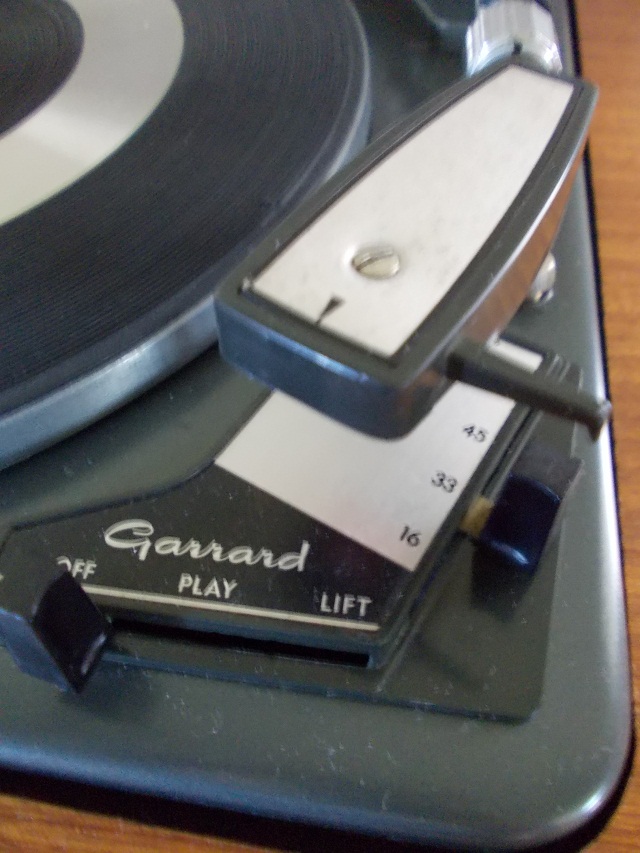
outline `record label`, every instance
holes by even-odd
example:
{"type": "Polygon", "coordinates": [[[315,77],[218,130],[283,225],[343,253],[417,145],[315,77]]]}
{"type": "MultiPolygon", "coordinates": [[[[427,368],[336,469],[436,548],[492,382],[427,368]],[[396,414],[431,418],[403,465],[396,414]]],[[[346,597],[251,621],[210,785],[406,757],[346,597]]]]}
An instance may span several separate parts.
{"type": "Polygon", "coordinates": [[[76,66],[55,94],[0,139],[0,225],[30,210],[72,184],[107,158],[131,137],[157,106],[166,93],[178,69],[183,47],[183,33],[180,15],[172,0],[137,0],[133,2],[97,4],[88,0],[66,0],[81,22],[83,38],[82,48],[76,66]]]}

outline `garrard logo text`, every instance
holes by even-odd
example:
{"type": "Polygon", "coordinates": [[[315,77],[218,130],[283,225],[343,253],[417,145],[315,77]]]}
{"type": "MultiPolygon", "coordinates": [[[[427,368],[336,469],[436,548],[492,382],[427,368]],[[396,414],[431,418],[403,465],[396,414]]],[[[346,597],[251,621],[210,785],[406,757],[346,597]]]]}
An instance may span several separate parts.
{"type": "Polygon", "coordinates": [[[144,561],[151,551],[160,556],[187,557],[198,560],[208,557],[217,563],[242,564],[250,566],[258,565],[283,571],[303,571],[310,546],[307,541],[303,539],[300,551],[283,553],[279,556],[274,555],[273,551],[263,547],[255,549],[248,545],[237,545],[225,550],[223,545],[213,540],[204,545],[192,538],[184,541],[174,536],[162,536],[154,538],[154,527],[149,521],[142,519],[127,519],[113,524],[104,531],[104,541],[110,548],[132,551],[140,561],[144,561]]]}

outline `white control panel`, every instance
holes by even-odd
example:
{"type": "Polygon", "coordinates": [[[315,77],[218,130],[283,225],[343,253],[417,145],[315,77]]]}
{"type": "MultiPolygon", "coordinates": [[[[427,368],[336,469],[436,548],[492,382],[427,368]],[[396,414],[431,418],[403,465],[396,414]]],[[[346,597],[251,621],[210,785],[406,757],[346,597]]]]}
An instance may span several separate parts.
{"type": "MultiPolygon", "coordinates": [[[[217,465],[409,570],[414,570],[507,419],[514,405],[513,400],[457,383],[451,387],[425,419],[405,438],[390,441],[374,438],[353,430],[280,393],[274,393],[217,458],[217,465]]],[[[540,365],[541,356],[506,342],[498,342],[492,351],[533,371],[540,365]]]]}

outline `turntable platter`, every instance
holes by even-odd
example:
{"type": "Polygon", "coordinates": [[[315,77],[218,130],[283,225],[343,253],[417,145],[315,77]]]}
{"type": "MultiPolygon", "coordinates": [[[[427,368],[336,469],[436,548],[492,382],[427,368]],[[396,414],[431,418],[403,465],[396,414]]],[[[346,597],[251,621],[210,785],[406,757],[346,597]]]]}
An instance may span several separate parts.
{"type": "Polygon", "coordinates": [[[107,413],[191,359],[216,339],[211,297],[218,280],[283,213],[343,163],[365,140],[368,122],[368,61],[361,26],[348,3],[317,4],[309,0],[266,2],[168,0],[163,4],[168,22],[156,32],[163,15],[149,15],[149,0],[106,7],[95,0],[72,0],[70,18],[80,20],[84,35],[79,60],[52,61],[46,99],[20,122],[2,117],[9,129],[0,140],[0,169],[9,168],[14,187],[32,173],[28,157],[15,169],[5,153],[18,134],[36,136],[46,127],[49,165],[42,168],[51,184],[4,214],[0,238],[0,466],[11,464],[107,413]],[[90,39],[96,17],[107,18],[106,39],[90,39]],[[73,110],[52,110],[72,92],[77,100],[73,110]],[[81,163],[60,179],[64,158],[81,163]],[[101,72],[95,70],[99,52],[106,52],[101,72]],[[126,20],[118,21],[121,6],[128,8],[126,20]],[[63,65],[66,78],[51,77],[63,65]]]}

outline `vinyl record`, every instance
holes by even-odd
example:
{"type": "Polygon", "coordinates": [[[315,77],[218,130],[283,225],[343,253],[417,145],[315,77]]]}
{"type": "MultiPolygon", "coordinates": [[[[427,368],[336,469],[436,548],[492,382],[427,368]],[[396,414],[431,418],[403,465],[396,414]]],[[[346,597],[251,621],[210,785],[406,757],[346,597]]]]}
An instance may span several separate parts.
{"type": "MultiPolygon", "coordinates": [[[[0,138],[0,182],[9,189],[0,205],[0,462],[9,465],[115,408],[191,358],[216,339],[211,296],[219,279],[295,202],[334,171],[365,141],[368,107],[368,61],[361,26],[349,2],[338,0],[136,0],[108,5],[99,0],[72,0],[66,8],[66,37],[48,39],[55,56],[39,64],[44,79],[30,95],[32,112],[22,118],[14,97],[0,103],[7,132],[0,138]]],[[[36,20],[34,39],[44,30],[40,3],[23,1],[25,20],[36,20]]]]}

